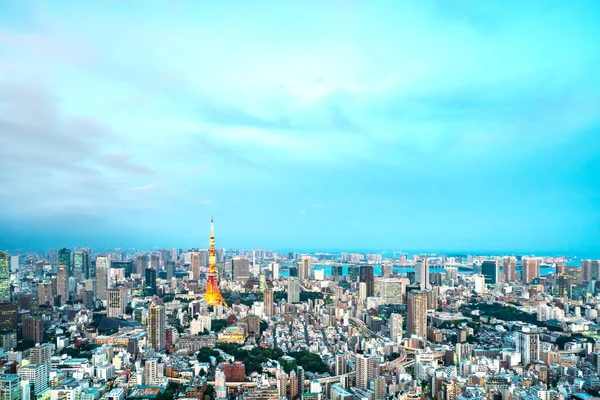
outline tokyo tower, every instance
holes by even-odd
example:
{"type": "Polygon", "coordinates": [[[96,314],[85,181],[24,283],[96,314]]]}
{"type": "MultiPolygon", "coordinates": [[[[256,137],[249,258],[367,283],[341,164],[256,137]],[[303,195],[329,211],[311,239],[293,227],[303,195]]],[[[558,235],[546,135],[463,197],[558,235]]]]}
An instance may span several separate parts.
{"type": "Polygon", "coordinates": [[[208,304],[213,306],[222,305],[227,307],[227,304],[221,294],[219,289],[216,262],[215,248],[214,225],[214,221],[211,217],[211,229],[209,253],[209,267],[206,290],[205,292],[204,299],[208,304]]]}

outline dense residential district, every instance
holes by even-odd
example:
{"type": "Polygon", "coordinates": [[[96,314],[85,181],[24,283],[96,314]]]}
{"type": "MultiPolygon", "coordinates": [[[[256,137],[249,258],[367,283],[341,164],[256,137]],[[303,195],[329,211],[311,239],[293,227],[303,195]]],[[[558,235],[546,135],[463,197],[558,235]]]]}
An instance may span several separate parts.
{"type": "Polygon", "coordinates": [[[207,249],[97,252],[84,248],[51,250],[43,253],[0,252],[0,400],[247,399],[330,399],[334,400],[429,399],[496,399],[587,400],[600,398],[600,346],[598,339],[600,261],[530,256],[380,253],[322,253],[304,254],[218,249],[212,232],[207,249]]]}

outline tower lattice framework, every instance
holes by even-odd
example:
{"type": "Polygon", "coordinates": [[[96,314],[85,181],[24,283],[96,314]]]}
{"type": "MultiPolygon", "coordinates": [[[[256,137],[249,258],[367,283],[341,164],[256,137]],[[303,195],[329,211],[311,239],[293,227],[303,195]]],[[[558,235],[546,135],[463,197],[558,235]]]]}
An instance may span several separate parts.
{"type": "Polygon", "coordinates": [[[211,229],[209,253],[209,267],[206,290],[205,292],[204,299],[208,304],[213,306],[222,305],[227,307],[227,304],[220,293],[218,281],[218,277],[216,263],[215,244],[214,225],[214,221],[211,217],[211,229]]]}

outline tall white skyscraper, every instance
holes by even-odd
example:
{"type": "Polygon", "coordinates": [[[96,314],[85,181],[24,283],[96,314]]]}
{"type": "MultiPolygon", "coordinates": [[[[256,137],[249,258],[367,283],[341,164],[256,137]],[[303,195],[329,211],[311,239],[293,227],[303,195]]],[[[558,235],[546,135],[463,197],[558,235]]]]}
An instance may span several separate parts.
{"type": "Polygon", "coordinates": [[[291,303],[296,303],[300,301],[300,283],[298,279],[296,278],[289,278],[288,283],[288,302],[291,303]]]}
{"type": "Polygon", "coordinates": [[[415,280],[419,285],[421,290],[427,290],[431,288],[429,281],[429,267],[427,258],[423,257],[416,262],[415,267],[415,280]]]}
{"type": "Polygon", "coordinates": [[[375,370],[374,357],[370,355],[366,354],[360,354],[360,353],[356,355],[356,386],[359,388],[364,388],[368,389],[370,387],[370,383],[375,377],[375,370]]]}
{"type": "Polygon", "coordinates": [[[11,257],[11,272],[16,273],[18,270],[19,266],[19,262],[20,260],[18,255],[14,255],[12,256],[11,257]]]}
{"type": "Polygon", "coordinates": [[[97,256],[96,263],[96,298],[97,298],[103,301],[107,301],[107,290],[109,287],[109,273],[110,265],[111,261],[109,255],[103,255],[97,256]]]}
{"type": "Polygon", "coordinates": [[[521,354],[522,365],[526,366],[531,364],[538,360],[540,355],[539,350],[539,333],[531,330],[528,328],[523,328],[522,332],[517,332],[517,342],[516,340],[517,349],[521,354]]]}
{"type": "Polygon", "coordinates": [[[390,338],[393,342],[399,343],[402,338],[402,333],[403,319],[402,314],[392,313],[389,320],[390,338]]]}

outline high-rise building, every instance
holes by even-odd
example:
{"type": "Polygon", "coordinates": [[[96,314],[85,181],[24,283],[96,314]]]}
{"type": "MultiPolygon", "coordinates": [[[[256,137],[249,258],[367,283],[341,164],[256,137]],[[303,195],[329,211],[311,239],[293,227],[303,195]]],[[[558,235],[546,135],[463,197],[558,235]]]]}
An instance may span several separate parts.
{"type": "Polygon", "coordinates": [[[9,374],[4,374],[0,373],[0,400],[21,400],[22,398],[21,378],[19,375],[9,374]]]}
{"type": "Polygon", "coordinates": [[[406,288],[410,283],[407,278],[384,278],[380,280],[380,296],[383,300],[385,304],[404,304],[404,297],[406,292],[406,288]]]}
{"type": "Polygon", "coordinates": [[[111,261],[109,255],[101,255],[96,257],[96,282],[95,280],[96,288],[96,298],[103,301],[107,301],[107,290],[109,287],[109,272],[111,261]]]}
{"type": "Polygon", "coordinates": [[[359,282],[359,291],[358,296],[360,300],[364,302],[366,300],[367,296],[367,283],[363,282],[359,282]]]}
{"type": "Polygon", "coordinates": [[[535,279],[540,277],[540,259],[536,258],[522,257],[522,280],[524,284],[529,284],[535,279]]]}
{"type": "Polygon", "coordinates": [[[118,318],[125,314],[128,299],[127,298],[127,289],[124,287],[118,287],[114,288],[107,289],[107,296],[108,300],[107,309],[107,316],[110,318],[118,318]]]}
{"type": "Polygon", "coordinates": [[[299,398],[298,385],[298,381],[295,370],[292,370],[289,375],[289,384],[290,388],[289,393],[289,399],[292,400],[296,400],[299,398]]]}
{"type": "Polygon", "coordinates": [[[429,271],[428,258],[424,257],[418,260],[415,265],[415,282],[419,284],[421,290],[426,290],[430,288],[429,277],[429,271]]]}
{"type": "Polygon", "coordinates": [[[384,263],[382,266],[382,277],[385,278],[389,278],[392,274],[392,264],[388,263],[384,263]]]}
{"type": "Polygon", "coordinates": [[[509,282],[514,282],[516,279],[516,257],[509,256],[502,258],[502,264],[503,262],[502,269],[503,269],[504,281],[508,283],[509,282]]]}
{"type": "Polygon", "coordinates": [[[175,275],[175,262],[171,261],[167,261],[165,264],[166,270],[166,278],[167,280],[171,280],[175,275]]]}
{"type": "Polygon", "coordinates": [[[403,319],[402,314],[392,313],[390,316],[389,321],[390,339],[394,342],[398,343],[402,340],[403,319]]]}
{"type": "Polygon", "coordinates": [[[177,248],[173,248],[171,252],[172,260],[173,262],[177,263],[178,261],[178,255],[179,253],[177,248]]]}
{"type": "Polygon", "coordinates": [[[482,262],[481,269],[482,267],[482,274],[484,277],[486,285],[494,285],[500,282],[500,276],[499,265],[496,260],[487,260],[482,262]]]}
{"type": "Polygon", "coordinates": [[[527,366],[535,362],[539,359],[540,354],[539,349],[539,333],[528,328],[523,328],[522,332],[517,332],[517,338],[516,342],[517,348],[516,350],[521,353],[521,358],[523,366],[527,366]]]}
{"type": "Polygon", "coordinates": [[[562,274],[564,275],[558,275],[556,279],[557,279],[558,295],[561,297],[571,298],[572,290],[572,281],[570,277],[566,275],[562,274]]]}
{"type": "Polygon", "coordinates": [[[154,385],[158,376],[158,358],[150,358],[145,360],[144,369],[144,381],[145,385],[154,385]]]}
{"type": "Polygon", "coordinates": [[[387,388],[388,386],[385,377],[381,376],[377,376],[374,380],[374,400],[385,400],[386,398],[387,388]]]}
{"type": "Polygon", "coordinates": [[[277,387],[279,398],[287,398],[287,377],[285,373],[280,373],[279,377],[277,379],[277,387]]]}
{"type": "Polygon", "coordinates": [[[341,375],[346,374],[347,370],[347,365],[348,353],[342,352],[343,351],[338,351],[335,356],[335,375],[341,375]]]}
{"type": "Polygon", "coordinates": [[[277,280],[279,280],[280,272],[280,267],[279,263],[271,263],[270,266],[272,279],[276,281],[277,280]]]}
{"type": "Polygon", "coordinates": [[[366,389],[370,388],[370,382],[374,379],[375,375],[375,366],[374,357],[369,354],[365,354],[357,353],[356,356],[356,387],[366,389]]]}
{"type": "Polygon", "coordinates": [[[33,386],[33,391],[36,396],[40,395],[43,392],[48,388],[48,366],[45,364],[28,364],[19,368],[17,372],[20,377],[25,380],[29,381],[33,386]]]}
{"type": "Polygon", "coordinates": [[[68,265],[59,264],[57,272],[57,293],[60,297],[62,305],[69,301],[68,284],[68,265]]]}
{"type": "Polygon", "coordinates": [[[191,279],[194,280],[199,280],[200,278],[201,261],[199,252],[192,252],[191,255],[191,264],[190,268],[191,274],[191,279]]]}
{"type": "Polygon", "coordinates": [[[374,296],[374,284],[373,265],[361,265],[360,268],[360,277],[359,275],[360,282],[366,283],[366,294],[368,298],[374,296]]]}
{"type": "Polygon", "coordinates": [[[0,332],[5,331],[16,331],[18,327],[18,318],[17,320],[18,312],[18,308],[17,304],[13,303],[8,303],[0,303],[0,332]]]}
{"type": "Polygon", "coordinates": [[[298,276],[301,282],[305,281],[310,280],[312,267],[311,258],[312,257],[308,255],[304,255],[301,260],[298,266],[298,276]]]}
{"type": "Polygon", "coordinates": [[[149,308],[148,323],[148,336],[150,345],[157,351],[161,351],[165,349],[166,343],[166,336],[165,332],[166,328],[166,315],[164,306],[158,305],[153,303],[149,308]]]}
{"type": "Polygon", "coordinates": [[[10,281],[9,256],[7,251],[0,251],[0,303],[5,302],[10,302],[11,298],[11,293],[10,289],[11,285],[10,281]]]}
{"type": "Polygon", "coordinates": [[[147,255],[143,254],[142,255],[138,255],[136,258],[136,273],[141,276],[139,277],[144,277],[145,275],[145,271],[148,267],[148,259],[147,255]]]}
{"type": "Polygon", "coordinates": [[[144,294],[149,295],[155,295],[157,286],[156,282],[157,278],[157,273],[156,269],[152,268],[147,268],[145,272],[144,294]]]}
{"type": "Polygon", "coordinates": [[[289,278],[288,283],[288,302],[291,303],[296,303],[300,302],[300,283],[298,279],[299,278],[289,278]]]}
{"type": "Polygon", "coordinates": [[[274,293],[273,289],[268,289],[264,291],[264,299],[265,315],[269,318],[273,316],[274,312],[274,293]]]}
{"type": "Polygon", "coordinates": [[[16,273],[18,271],[20,263],[20,259],[19,255],[14,255],[10,257],[11,264],[10,265],[10,270],[12,273],[16,273]]]}
{"type": "Polygon", "coordinates": [[[42,343],[44,338],[44,333],[42,320],[38,317],[28,316],[30,317],[24,317],[22,323],[22,336],[24,340],[32,341],[35,343],[42,343]]]}
{"type": "Polygon", "coordinates": [[[71,259],[71,252],[68,248],[63,248],[58,251],[58,265],[65,265],[67,268],[67,274],[69,277],[73,275],[71,259]]]}
{"type": "Polygon", "coordinates": [[[47,364],[49,367],[53,351],[53,345],[48,343],[37,346],[30,349],[30,362],[34,364],[47,364]]]}
{"type": "Polygon", "coordinates": [[[408,336],[416,335],[423,338],[427,338],[427,292],[423,291],[413,291],[407,294],[407,332],[408,336]]]}
{"type": "Polygon", "coordinates": [[[232,275],[234,280],[239,281],[243,281],[249,279],[250,275],[249,260],[246,258],[237,257],[232,259],[231,264],[232,262],[232,275]]]}

